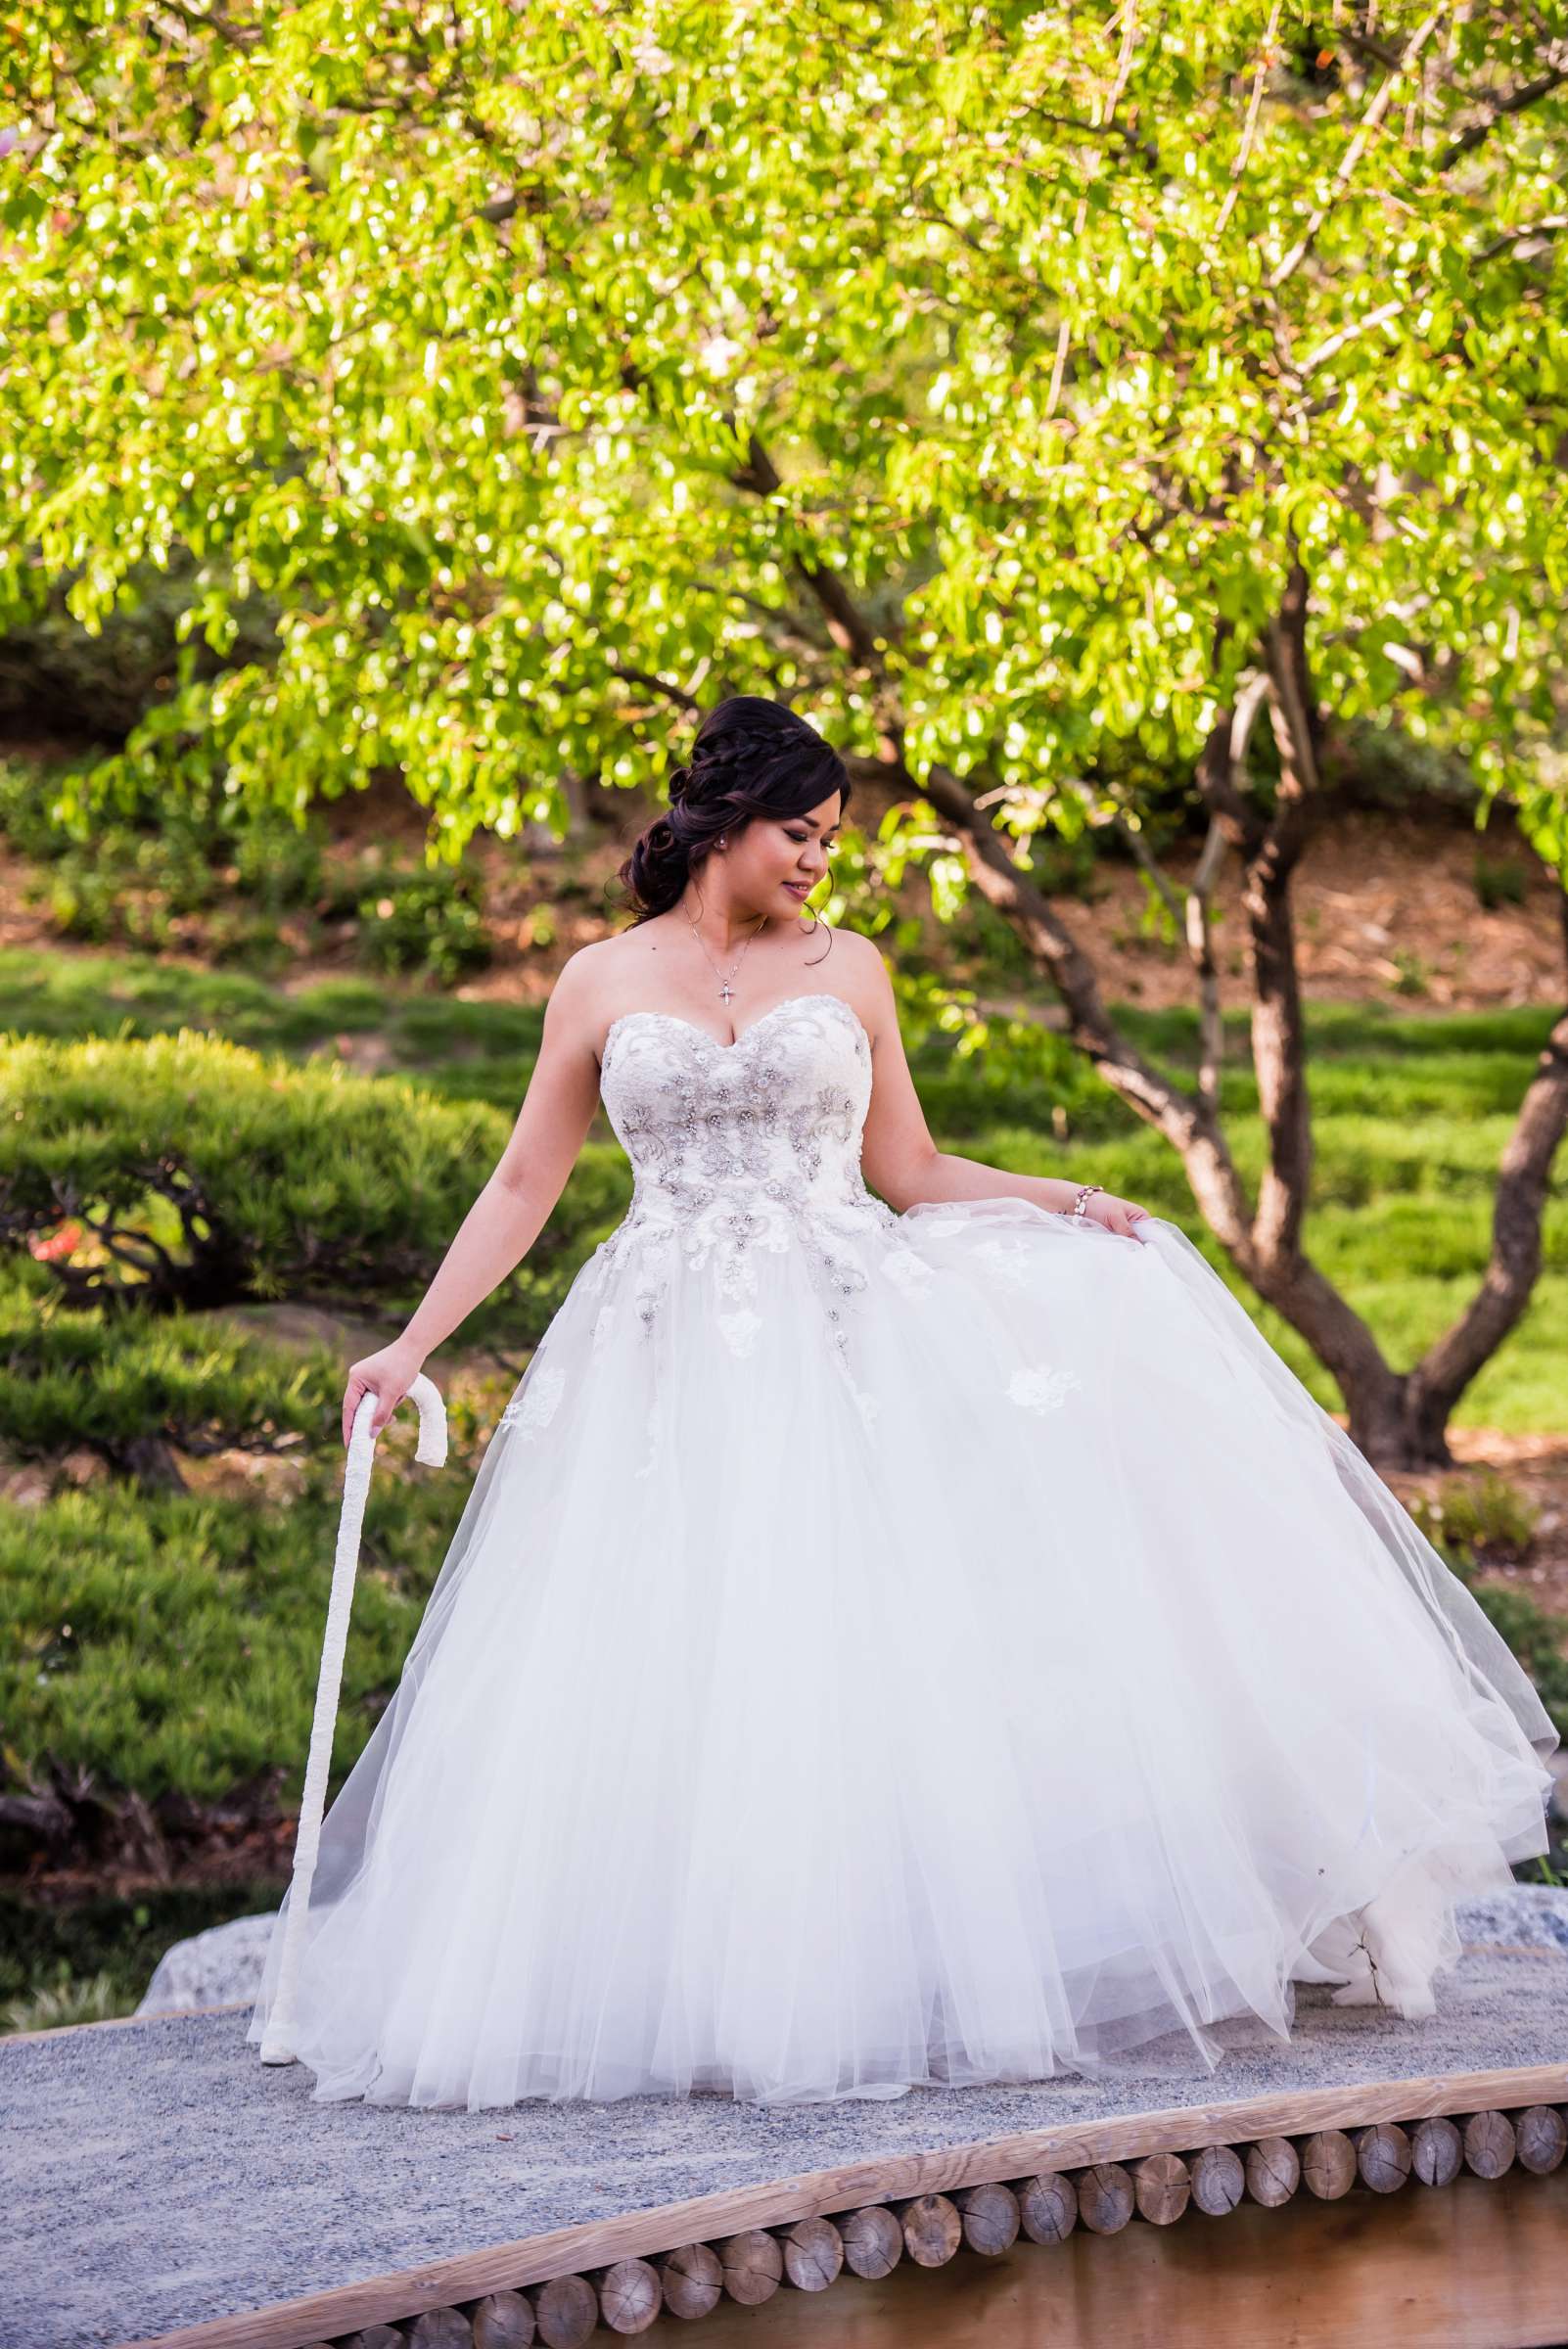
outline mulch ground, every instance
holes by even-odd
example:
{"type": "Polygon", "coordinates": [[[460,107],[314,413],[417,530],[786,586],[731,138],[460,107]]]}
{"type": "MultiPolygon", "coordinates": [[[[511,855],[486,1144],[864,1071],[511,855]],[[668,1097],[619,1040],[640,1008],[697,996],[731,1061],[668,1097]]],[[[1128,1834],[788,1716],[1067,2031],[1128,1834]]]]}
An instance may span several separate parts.
{"type": "MultiPolygon", "coordinates": [[[[1568,964],[1560,891],[1500,811],[1479,832],[1464,812],[1428,806],[1406,811],[1345,808],[1310,842],[1296,877],[1294,903],[1302,986],[1307,995],[1335,1002],[1369,999],[1453,1010],[1561,1002],[1568,991],[1568,964]],[[1486,908],[1476,891],[1477,861],[1510,872],[1520,899],[1486,908]]],[[[517,844],[479,838],[465,853],[465,869],[481,884],[495,961],[456,990],[459,998],[543,1001],[567,956],[607,930],[609,907],[619,901],[615,873],[654,803],[629,791],[611,805],[615,822],[592,821],[574,850],[581,895],[559,896],[560,852],[541,831],[517,844]],[[551,910],[556,935],[548,945],[533,944],[532,916],[542,904],[551,910]]],[[[1059,898],[1058,910],[1098,970],[1106,997],[1153,1009],[1191,1001],[1182,949],[1149,935],[1147,887],[1133,864],[1106,857],[1098,868],[1093,901],[1059,898]]],[[[329,862],[350,862],[371,843],[412,863],[423,851],[424,815],[400,788],[382,785],[332,804],[329,862]]],[[[1237,862],[1228,857],[1214,895],[1222,1001],[1238,1010],[1248,999],[1237,862]]],[[[280,983],[291,991],[359,968],[353,924],[325,943],[286,920],[287,972],[280,983]]],[[[0,946],[33,946],[68,952],[40,908],[25,901],[29,869],[16,858],[0,861],[0,946]]],[[[900,913],[918,917],[939,961],[953,957],[954,934],[936,922],[918,875],[898,892],[900,913]]],[[[203,916],[192,915],[169,961],[201,966],[203,916]]],[[[851,810],[871,829],[896,795],[859,789],[851,810]]],[[[1193,869],[1196,841],[1167,857],[1168,876],[1179,890],[1193,869]]],[[[12,745],[42,756],[54,745],[12,745]]]]}

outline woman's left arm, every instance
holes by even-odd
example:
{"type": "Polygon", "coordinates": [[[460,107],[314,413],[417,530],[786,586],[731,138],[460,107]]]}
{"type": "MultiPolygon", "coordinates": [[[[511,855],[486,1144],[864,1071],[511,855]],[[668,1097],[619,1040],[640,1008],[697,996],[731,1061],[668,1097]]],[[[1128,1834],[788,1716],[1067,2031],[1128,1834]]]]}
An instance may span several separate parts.
{"type": "MultiPolygon", "coordinates": [[[[929,1130],[904,1053],[892,988],[879,951],[868,942],[857,1004],[873,1044],[873,1085],[862,1140],[861,1163],[865,1178],[897,1213],[923,1203],[1016,1197],[1052,1212],[1073,1213],[1082,1184],[1072,1179],[1015,1174],[937,1147],[929,1130]]],[[[1150,1211],[1100,1188],[1085,1201],[1084,1217],[1127,1236],[1136,1236],[1136,1225],[1150,1211]]]]}

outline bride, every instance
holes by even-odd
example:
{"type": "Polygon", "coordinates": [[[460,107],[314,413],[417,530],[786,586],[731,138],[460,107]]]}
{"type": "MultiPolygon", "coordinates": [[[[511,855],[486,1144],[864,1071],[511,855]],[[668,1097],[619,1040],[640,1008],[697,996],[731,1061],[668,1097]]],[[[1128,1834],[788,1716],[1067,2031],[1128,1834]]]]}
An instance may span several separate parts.
{"type": "MultiPolygon", "coordinates": [[[[370,1390],[379,1433],[428,1357],[529,1251],[557,1202],[601,1098],[636,1178],[627,1215],[582,1267],[499,1419],[394,1693],[322,1826],[290,2040],[323,2098],[432,2106],[715,2091],[760,2104],[1095,2072],[1165,2033],[1211,2070],[1224,2051],[1207,2026],[1250,2012],[1288,2044],[1299,1983],[1421,2018],[1459,1948],[1454,1901],[1512,1883],[1510,1864],[1543,1853],[1553,1727],[1525,1673],[1407,1513],[1176,1225],[1091,1182],[1010,1174],[934,1146],[906,1065],[885,965],[871,941],[805,918],[851,795],[844,764],[812,727],[779,704],[736,696],[707,714],[663,815],[622,867],[638,918],[563,967],[516,1129],[400,1340],[351,1366],[343,1427],[370,1390]]],[[[248,2037],[261,2041],[277,1978],[285,1897],[248,2037]]]]}

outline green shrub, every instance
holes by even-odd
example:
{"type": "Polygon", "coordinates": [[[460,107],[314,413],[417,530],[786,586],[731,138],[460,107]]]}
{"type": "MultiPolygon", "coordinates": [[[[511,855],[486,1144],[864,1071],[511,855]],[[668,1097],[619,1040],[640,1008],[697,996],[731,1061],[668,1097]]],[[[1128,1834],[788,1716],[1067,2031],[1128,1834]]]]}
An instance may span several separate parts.
{"type": "Polygon", "coordinates": [[[1520,860],[1509,858],[1491,858],[1479,850],[1474,858],[1472,873],[1473,885],[1478,902],[1487,910],[1494,910],[1504,904],[1523,904],[1528,894],[1528,874],[1520,860]]]}
{"type": "Polygon", "coordinates": [[[76,770],[0,759],[0,833],[42,869],[25,892],[63,935],[93,944],[120,943],[158,952],[177,941],[182,926],[203,915],[202,944],[221,956],[276,944],[278,916],[314,905],[321,896],[326,826],[318,815],[299,825],[287,811],[216,796],[191,801],[135,800],[112,817],[83,811],[72,789],[76,770]]]}
{"type": "Polygon", "coordinates": [[[0,1236],[58,1251],[52,1267],[64,1289],[79,1301],[115,1296],[158,1307],[209,1307],[247,1299],[398,1296],[427,1281],[506,1140],[506,1123],[484,1105],[448,1106],[402,1081],[357,1077],[337,1064],[297,1066],[185,1031],[152,1039],[56,1044],[35,1038],[0,1045],[0,1083],[10,1114],[0,1125],[0,1236]]]}
{"type": "Polygon", "coordinates": [[[483,915],[478,883],[470,875],[445,867],[432,871],[420,867],[395,874],[359,898],[355,907],[360,923],[358,948],[362,959],[373,968],[395,973],[427,973],[451,984],[468,971],[487,965],[493,957],[493,945],[483,915]]]}
{"type": "Polygon", "coordinates": [[[1416,1496],[1408,1511],[1433,1543],[1470,1563],[1482,1552],[1495,1559],[1513,1561],[1526,1557],[1534,1541],[1540,1511],[1530,1499],[1498,1471],[1488,1468],[1476,1480],[1462,1474],[1444,1479],[1434,1497],[1416,1496]]]}
{"type": "MultiPolygon", "coordinates": [[[[361,1076],[318,1059],[301,1066],[181,1031],[144,1040],[0,1041],[0,1092],[11,1114],[0,1120],[0,1236],[47,1256],[51,1277],[71,1301],[172,1312],[280,1299],[401,1316],[412,1311],[505,1145],[512,1119],[480,1099],[445,1101],[410,1079],[361,1076]]],[[[464,1322],[464,1343],[535,1344],[584,1259],[624,1212],[631,1179],[619,1146],[586,1145],[557,1207],[528,1257],[464,1322]]]]}
{"type": "Polygon", "coordinates": [[[93,945],[124,944],[155,953],[188,943],[219,962],[275,962],[290,950],[279,926],[286,915],[322,923],[348,918],[356,922],[359,956],[374,971],[428,976],[449,984],[494,957],[476,879],[463,869],[399,863],[375,847],[351,863],[329,868],[324,852],[329,830],[318,813],[298,824],[287,810],[229,799],[213,792],[174,802],[134,793],[116,815],[86,811],[74,787],[78,771],[0,759],[0,832],[40,868],[24,891],[61,935],[93,945]]]}
{"type": "MultiPolygon", "coordinates": [[[[0,1704],[5,1771],[22,1785],[46,1785],[52,1761],[110,1809],[129,1789],[151,1804],[172,1792],[197,1803],[218,1800],[266,1772],[278,1773],[282,1804],[300,1799],[341,1502],[342,1447],[307,1462],[303,1490],[284,1507],[258,1508],[253,1499],[145,1493],[134,1508],[111,1486],[67,1493],[34,1508],[0,1507],[0,1704]]],[[[457,1450],[444,1469],[408,1468],[415,1434],[401,1413],[377,1443],[378,1474],[371,1483],[333,1754],[334,1773],[349,1769],[392,1690],[467,1493],[473,1462],[457,1450]]]]}
{"type": "Polygon", "coordinates": [[[69,806],[71,766],[56,761],[42,762],[10,755],[0,755],[0,832],[13,850],[37,862],[67,855],[73,849],[88,845],[85,831],[79,839],[71,826],[69,806]]]}
{"type": "Polygon", "coordinates": [[[134,2012],[163,1953],[174,1943],[232,1918],[274,1911],[286,1890],[287,1870],[282,1865],[275,1876],[243,1877],[229,1883],[148,1888],[129,1897],[100,1892],[67,1903],[30,1898],[19,1890],[0,1890],[0,2031],[47,2029],[54,2020],[99,2020],[93,2008],[120,2016],[134,2012]]]}
{"type": "Polygon", "coordinates": [[[119,1474],[165,1486],[181,1481],[176,1452],[195,1457],[235,1449],[262,1454],[328,1441],[337,1427],[345,1365],[322,1347],[300,1360],[180,1310],[160,1317],[136,1312],[111,1315],[69,1304],[39,1266],[16,1259],[0,1267],[0,1424],[9,1452],[22,1459],[45,1459],[86,1447],[119,1474]]]}
{"type": "Polygon", "coordinates": [[[1560,1735],[1568,1740],[1568,1657],[1563,1653],[1568,1621],[1543,1608],[1528,1592],[1474,1580],[1470,1569],[1456,1553],[1445,1553],[1503,1640],[1529,1673],[1560,1735]]]}
{"type": "Polygon", "coordinates": [[[0,2004],[0,2032],[23,2033],[109,2019],[134,2010],[135,2002],[127,2005],[122,1989],[106,1968],[83,1978],[73,1974],[66,1960],[57,1963],[53,1977],[36,1984],[26,1993],[0,2004]]]}
{"type": "Polygon", "coordinates": [[[927,973],[899,974],[894,979],[899,1020],[906,1053],[930,1128],[948,1137],[969,1136],[999,1122],[1035,1127],[1053,1145],[1091,1123],[1136,1125],[1131,1112],[1108,1094],[1088,1062],[1054,1029],[1032,1017],[982,1010],[975,989],[953,985],[927,973]]]}

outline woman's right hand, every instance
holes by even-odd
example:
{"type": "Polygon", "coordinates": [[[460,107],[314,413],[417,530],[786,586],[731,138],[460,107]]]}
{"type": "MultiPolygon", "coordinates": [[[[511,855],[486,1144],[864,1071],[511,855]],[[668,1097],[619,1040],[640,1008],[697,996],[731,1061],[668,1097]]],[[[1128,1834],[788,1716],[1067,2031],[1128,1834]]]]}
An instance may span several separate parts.
{"type": "Polygon", "coordinates": [[[373,1392],[379,1398],[369,1426],[372,1437],[378,1437],[421,1371],[424,1357],[415,1349],[400,1340],[351,1364],[344,1400],[342,1423],[345,1448],[348,1446],[356,1413],[365,1392],[373,1392]]]}

